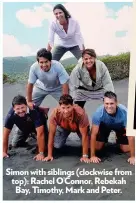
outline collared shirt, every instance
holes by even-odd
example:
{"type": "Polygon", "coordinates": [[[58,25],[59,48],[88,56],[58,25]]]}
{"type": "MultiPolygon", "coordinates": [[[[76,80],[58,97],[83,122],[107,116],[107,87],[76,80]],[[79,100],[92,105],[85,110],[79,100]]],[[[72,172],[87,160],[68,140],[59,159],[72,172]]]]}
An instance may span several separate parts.
{"type": "Polygon", "coordinates": [[[5,120],[5,124],[4,127],[8,129],[12,130],[14,123],[22,132],[27,133],[35,132],[35,129],[45,124],[45,120],[44,113],[38,109],[40,108],[35,106],[33,110],[30,110],[29,108],[29,113],[28,111],[24,117],[22,117],[18,116],[15,112],[12,106],[8,113],[5,120]]]}
{"type": "Polygon", "coordinates": [[[113,116],[107,113],[104,107],[104,105],[101,105],[96,111],[93,115],[92,120],[92,124],[94,124],[98,126],[100,126],[101,123],[104,123],[107,127],[112,129],[113,130],[117,130],[121,128],[126,128],[127,120],[127,109],[124,105],[120,104],[118,104],[116,113],[113,116]]]}
{"type": "Polygon", "coordinates": [[[59,107],[55,108],[51,115],[50,119],[50,123],[56,126],[58,125],[59,126],[72,132],[76,132],[80,130],[78,129],[81,128],[88,127],[89,126],[89,122],[87,114],[85,113],[84,109],[83,109],[79,106],[75,104],[73,104],[73,108],[72,117],[70,119],[66,118],[63,116],[63,112],[61,112],[59,107]]]}
{"type": "Polygon", "coordinates": [[[80,29],[80,27],[77,21],[71,17],[71,18],[67,19],[69,20],[68,25],[68,29],[66,34],[65,29],[64,31],[63,27],[57,20],[52,22],[49,28],[49,43],[51,46],[52,48],[54,45],[54,37],[56,33],[59,41],[55,44],[57,45],[65,47],[70,47],[77,46],[77,44],[82,51],[83,47],[83,43],[84,44],[82,35],[80,29]]]}
{"type": "Polygon", "coordinates": [[[54,91],[61,88],[62,84],[63,84],[69,81],[69,76],[65,69],[60,62],[53,60],[51,62],[51,67],[49,71],[47,72],[43,71],[40,67],[38,63],[39,62],[36,62],[32,65],[30,69],[28,82],[32,84],[35,84],[36,82],[37,87],[38,87],[46,91],[54,91]]]}

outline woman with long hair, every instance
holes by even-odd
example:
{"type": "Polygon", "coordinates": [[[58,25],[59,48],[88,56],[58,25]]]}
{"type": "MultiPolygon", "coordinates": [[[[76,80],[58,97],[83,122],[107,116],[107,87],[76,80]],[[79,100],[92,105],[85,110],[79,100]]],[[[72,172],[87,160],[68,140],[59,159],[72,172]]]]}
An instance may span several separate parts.
{"type": "Polygon", "coordinates": [[[114,88],[113,85],[109,72],[105,64],[101,61],[96,58],[96,55],[95,50],[91,49],[85,49],[82,54],[82,58],[78,62],[78,63],[71,73],[70,78],[69,86],[71,94],[72,95],[75,102],[76,103],[82,107],[85,105],[86,101],[93,99],[99,99],[99,100],[103,99],[104,94],[106,91],[110,91],[114,92],[114,88]]]}
{"type": "Polygon", "coordinates": [[[52,59],[55,60],[59,61],[64,54],[68,51],[70,51],[77,59],[81,58],[82,51],[84,50],[84,44],[81,32],[80,31],[80,27],[78,22],[73,18],[72,18],[70,14],[65,7],[61,4],[57,4],[53,9],[53,13],[54,13],[56,19],[50,24],[49,31],[49,39],[47,49],[49,51],[53,50],[52,51],[52,59]],[[57,44],[54,44],[54,40],[55,34],[57,34],[58,40],[57,44]]]}

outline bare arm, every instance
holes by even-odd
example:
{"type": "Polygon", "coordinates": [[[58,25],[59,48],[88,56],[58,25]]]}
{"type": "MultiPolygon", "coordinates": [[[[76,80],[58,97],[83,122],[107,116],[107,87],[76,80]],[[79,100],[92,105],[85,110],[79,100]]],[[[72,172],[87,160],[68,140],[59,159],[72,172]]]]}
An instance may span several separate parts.
{"type": "Polygon", "coordinates": [[[90,146],[90,151],[91,149],[90,153],[90,157],[91,157],[95,156],[96,142],[96,138],[99,130],[99,126],[93,124],[92,126],[91,133],[90,146]]]}
{"type": "Polygon", "coordinates": [[[83,127],[85,128],[79,128],[80,132],[82,136],[82,155],[88,155],[88,138],[87,131],[88,127],[83,127]]]}
{"type": "Polygon", "coordinates": [[[62,94],[68,94],[69,92],[69,87],[67,83],[66,83],[62,85],[62,94]]]}
{"type": "Polygon", "coordinates": [[[49,134],[48,147],[48,156],[51,157],[53,156],[53,152],[54,138],[56,131],[56,126],[50,123],[49,126],[49,134]]]}
{"type": "Polygon", "coordinates": [[[28,83],[27,86],[27,102],[32,102],[32,94],[33,88],[33,84],[28,83]]]}
{"type": "Polygon", "coordinates": [[[42,152],[44,153],[45,151],[45,141],[44,136],[45,138],[44,133],[45,133],[44,130],[44,126],[43,125],[41,126],[36,128],[37,136],[38,149],[39,153],[42,152]]]}
{"type": "Polygon", "coordinates": [[[128,140],[130,151],[130,157],[135,157],[135,137],[133,136],[128,136],[128,140]]]}
{"type": "Polygon", "coordinates": [[[6,156],[7,155],[8,147],[8,143],[9,135],[11,131],[11,130],[4,127],[3,132],[3,152],[5,155],[6,156]]]}
{"type": "Polygon", "coordinates": [[[27,94],[26,92],[27,96],[27,104],[30,109],[33,109],[32,94],[33,88],[33,84],[28,83],[27,86],[27,94]]]}

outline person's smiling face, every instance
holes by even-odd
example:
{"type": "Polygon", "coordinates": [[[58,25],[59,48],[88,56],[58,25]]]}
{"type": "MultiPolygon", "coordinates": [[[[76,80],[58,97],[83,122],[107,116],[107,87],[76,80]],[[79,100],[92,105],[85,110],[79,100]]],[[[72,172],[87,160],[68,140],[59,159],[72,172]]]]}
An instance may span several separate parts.
{"type": "Polygon", "coordinates": [[[38,59],[40,60],[38,62],[40,67],[44,72],[48,72],[50,70],[51,66],[51,61],[50,61],[47,59],[43,57],[39,57],[38,59]]]}

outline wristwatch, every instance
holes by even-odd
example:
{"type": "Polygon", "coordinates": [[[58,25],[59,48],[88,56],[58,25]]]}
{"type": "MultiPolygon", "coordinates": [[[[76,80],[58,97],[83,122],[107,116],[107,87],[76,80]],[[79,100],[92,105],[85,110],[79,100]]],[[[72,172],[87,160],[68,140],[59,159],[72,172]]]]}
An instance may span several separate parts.
{"type": "Polygon", "coordinates": [[[88,155],[87,154],[83,154],[82,157],[87,158],[88,158],[88,155]]]}

